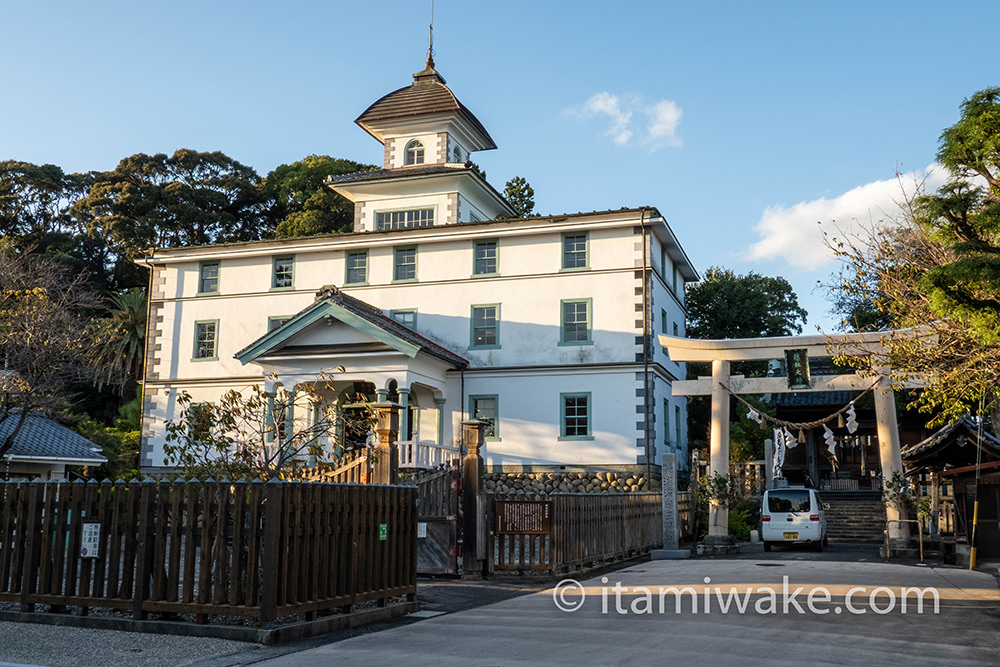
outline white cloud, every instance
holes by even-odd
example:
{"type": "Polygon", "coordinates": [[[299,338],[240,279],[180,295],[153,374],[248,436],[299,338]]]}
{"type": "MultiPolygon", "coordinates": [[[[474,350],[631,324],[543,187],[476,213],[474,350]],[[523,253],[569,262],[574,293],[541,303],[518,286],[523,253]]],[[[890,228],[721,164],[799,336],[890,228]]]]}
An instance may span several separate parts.
{"type": "Polygon", "coordinates": [[[900,215],[899,202],[916,191],[922,183],[924,191],[932,192],[945,183],[948,172],[935,163],[923,170],[902,174],[897,178],[878,181],[862,185],[831,199],[825,197],[788,206],[776,205],[767,207],[754,229],[762,239],[751,245],[745,257],[750,260],[765,260],[780,257],[795,266],[815,268],[834,261],[834,256],[823,242],[822,231],[838,237],[859,230],[861,226],[882,221],[890,222],[900,215]]]}
{"type": "Polygon", "coordinates": [[[664,146],[676,147],[681,145],[681,139],[677,135],[677,129],[683,112],[677,104],[669,100],[660,100],[651,104],[645,103],[641,96],[633,95],[622,97],[605,91],[593,95],[580,107],[567,109],[567,113],[583,119],[588,119],[597,116],[606,116],[610,122],[605,132],[617,146],[626,146],[634,141],[655,150],[664,146]]]}

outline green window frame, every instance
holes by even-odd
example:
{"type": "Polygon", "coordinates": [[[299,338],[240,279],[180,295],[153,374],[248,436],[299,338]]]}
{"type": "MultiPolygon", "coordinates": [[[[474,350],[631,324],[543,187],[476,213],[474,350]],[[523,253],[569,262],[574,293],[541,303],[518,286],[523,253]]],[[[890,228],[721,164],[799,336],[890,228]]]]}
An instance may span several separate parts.
{"type": "Polygon", "coordinates": [[[560,301],[560,340],[559,345],[592,345],[592,298],[584,299],[568,299],[560,301]]]}
{"type": "Polygon", "coordinates": [[[417,279],[417,246],[394,247],[394,259],[393,282],[415,282],[417,279]]]}
{"type": "Polygon", "coordinates": [[[676,321],[673,324],[673,336],[675,337],[679,337],[680,335],[679,325],[676,321]]]}
{"type": "Polygon", "coordinates": [[[559,440],[593,440],[592,417],[592,396],[591,392],[560,393],[560,435],[559,440]]]}
{"type": "Polygon", "coordinates": [[[499,402],[498,395],[494,394],[486,395],[469,395],[470,418],[477,419],[486,420],[490,422],[484,430],[484,439],[487,441],[500,441],[499,414],[499,402]]]}
{"type": "Polygon", "coordinates": [[[483,276],[498,275],[498,254],[499,244],[496,239],[490,239],[474,242],[473,254],[474,260],[473,271],[473,275],[478,276],[483,276]]]}
{"type": "Polygon", "coordinates": [[[220,284],[221,262],[217,260],[212,261],[204,261],[199,263],[198,295],[218,294],[220,290],[220,284]]]}
{"type": "Polygon", "coordinates": [[[497,349],[501,347],[499,335],[500,313],[500,304],[480,304],[471,306],[471,334],[470,349],[497,349]]]}
{"type": "Polygon", "coordinates": [[[668,320],[667,313],[665,309],[661,309],[661,333],[666,335],[668,332],[668,320]]]}
{"type": "Polygon", "coordinates": [[[369,258],[368,249],[363,250],[349,251],[345,254],[345,285],[363,285],[368,284],[369,258]]]}
{"type": "Polygon", "coordinates": [[[391,319],[415,331],[417,322],[417,309],[413,308],[409,309],[398,309],[390,311],[390,319],[391,319]]]}
{"type": "Polygon", "coordinates": [[[668,447],[670,446],[670,404],[668,399],[663,399],[664,421],[663,444],[668,447]]]}
{"type": "Polygon", "coordinates": [[[268,316],[267,331],[269,333],[284,325],[287,322],[292,319],[292,316],[268,316]]]}
{"type": "Polygon", "coordinates": [[[577,271],[589,269],[589,232],[567,232],[562,234],[561,241],[562,271],[577,271]]]}
{"type": "Polygon", "coordinates": [[[681,406],[674,406],[674,413],[675,417],[674,421],[675,439],[674,444],[676,448],[680,447],[682,431],[681,410],[681,406]]]}
{"type": "Polygon", "coordinates": [[[195,322],[194,335],[193,360],[202,361],[218,360],[218,344],[219,320],[201,320],[195,322]]]}
{"type": "Polygon", "coordinates": [[[272,263],[272,289],[291,289],[294,285],[294,255],[274,256],[272,263]]]}

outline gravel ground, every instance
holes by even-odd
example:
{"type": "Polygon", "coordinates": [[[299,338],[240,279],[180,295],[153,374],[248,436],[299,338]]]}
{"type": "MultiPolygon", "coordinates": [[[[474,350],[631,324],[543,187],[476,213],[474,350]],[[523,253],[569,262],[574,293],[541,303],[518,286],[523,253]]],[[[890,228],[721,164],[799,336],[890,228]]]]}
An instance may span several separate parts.
{"type": "Polygon", "coordinates": [[[0,621],[0,665],[9,664],[43,665],[47,667],[170,667],[189,664],[207,658],[246,652],[264,647],[256,644],[212,638],[190,637],[128,632],[0,621]]]}

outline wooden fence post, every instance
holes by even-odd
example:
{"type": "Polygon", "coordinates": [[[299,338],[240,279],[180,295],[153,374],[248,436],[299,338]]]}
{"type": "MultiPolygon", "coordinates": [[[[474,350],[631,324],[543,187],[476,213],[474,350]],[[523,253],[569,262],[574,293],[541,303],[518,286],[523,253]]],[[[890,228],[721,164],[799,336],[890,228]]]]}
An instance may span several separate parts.
{"type": "Polygon", "coordinates": [[[269,480],[264,487],[264,531],[261,561],[262,576],[260,602],[260,623],[262,628],[271,630],[277,615],[277,603],[279,579],[282,575],[280,568],[281,530],[281,520],[283,507],[284,483],[279,480],[269,480]]]}
{"type": "Polygon", "coordinates": [[[477,420],[462,421],[464,442],[467,452],[463,462],[464,473],[463,490],[463,578],[482,578],[483,568],[483,554],[478,553],[479,533],[479,500],[483,486],[484,462],[480,452],[484,442],[484,422],[477,420]]]}
{"type": "Polygon", "coordinates": [[[143,609],[143,602],[151,595],[151,584],[150,579],[152,560],[152,525],[151,516],[154,511],[154,506],[157,484],[152,478],[147,477],[140,485],[130,484],[130,493],[140,494],[139,507],[138,536],[136,551],[135,581],[133,591],[133,620],[142,620],[146,619],[146,613],[143,609]]]}
{"type": "Polygon", "coordinates": [[[373,484],[398,484],[399,478],[399,454],[397,442],[399,426],[399,406],[393,403],[386,402],[374,404],[377,414],[376,433],[378,437],[378,443],[375,449],[374,477],[373,484]]]}
{"type": "MultiPolygon", "coordinates": [[[[43,482],[28,482],[28,501],[26,539],[22,542],[24,549],[22,559],[21,612],[32,612],[36,609],[34,603],[29,603],[27,598],[35,592],[37,580],[42,538],[39,528],[40,510],[40,495],[43,482]]],[[[22,529],[22,525],[17,528],[22,529]]]]}

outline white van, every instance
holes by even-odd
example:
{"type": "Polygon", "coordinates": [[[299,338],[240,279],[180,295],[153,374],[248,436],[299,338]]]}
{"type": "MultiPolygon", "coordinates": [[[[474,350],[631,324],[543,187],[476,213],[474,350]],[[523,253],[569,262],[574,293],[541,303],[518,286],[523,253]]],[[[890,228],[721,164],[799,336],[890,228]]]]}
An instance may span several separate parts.
{"type": "Polygon", "coordinates": [[[827,524],[824,510],[830,506],[823,504],[817,490],[798,487],[765,490],[761,510],[761,537],[765,551],[770,551],[773,544],[810,544],[818,551],[822,551],[827,542],[827,524]]]}

